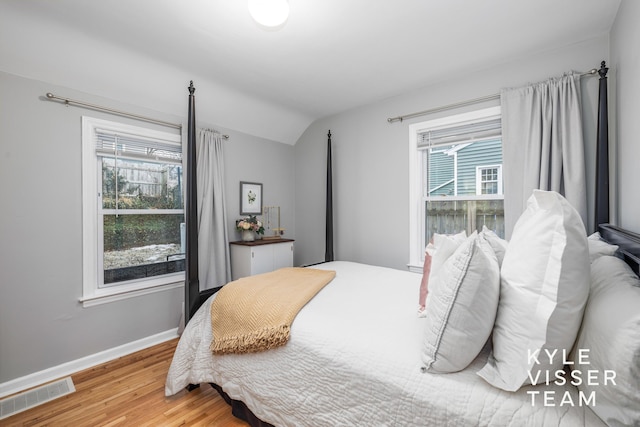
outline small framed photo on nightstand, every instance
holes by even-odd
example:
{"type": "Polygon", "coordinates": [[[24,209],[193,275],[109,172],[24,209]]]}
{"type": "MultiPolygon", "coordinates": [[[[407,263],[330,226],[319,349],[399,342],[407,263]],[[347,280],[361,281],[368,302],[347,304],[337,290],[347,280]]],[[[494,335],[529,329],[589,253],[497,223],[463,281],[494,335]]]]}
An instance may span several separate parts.
{"type": "Polygon", "coordinates": [[[240,215],[262,215],[262,183],[242,182],[241,180],[240,185],[240,215]]]}

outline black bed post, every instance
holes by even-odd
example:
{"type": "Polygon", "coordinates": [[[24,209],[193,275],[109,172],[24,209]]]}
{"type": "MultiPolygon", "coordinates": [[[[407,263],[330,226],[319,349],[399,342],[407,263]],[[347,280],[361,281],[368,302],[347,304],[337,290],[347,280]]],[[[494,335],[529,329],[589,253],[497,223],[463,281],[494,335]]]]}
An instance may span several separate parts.
{"type": "Polygon", "coordinates": [[[599,96],[598,113],[597,136],[596,171],[596,179],[595,228],[597,231],[599,224],[609,223],[609,163],[608,126],[607,74],[608,70],[605,64],[605,61],[601,61],[601,67],[598,71],[600,76],[599,85],[599,96]]]}
{"type": "Polygon", "coordinates": [[[331,133],[329,129],[327,136],[328,136],[327,149],[327,165],[326,188],[326,223],[325,246],[325,262],[329,262],[334,260],[333,243],[333,217],[332,194],[332,165],[331,142],[331,133]]]}
{"type": "Polygon", "coordinates": [[[195,133],[195,100],[194,96],[195,88],[191,80],[189,88],[188,134],[187,143],[187,189],[185,205],[186,236],[185,291],[185,324],[188,322],[198,308],[199,300],[198,251],[197,208],[196,160],[195,133]]]}

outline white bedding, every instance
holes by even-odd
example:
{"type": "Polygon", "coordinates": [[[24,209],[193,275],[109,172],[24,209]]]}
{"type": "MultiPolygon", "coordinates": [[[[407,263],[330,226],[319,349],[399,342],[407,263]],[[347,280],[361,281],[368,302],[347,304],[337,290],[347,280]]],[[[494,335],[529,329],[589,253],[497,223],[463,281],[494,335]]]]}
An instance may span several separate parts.
{"type": "Polygon", "coordinates": [[[213,356],[209,349],[212,336],[210,321],[210,304],[215,295],[203,305],[188,324],[179,342],[166,381],[165,395],[174,395],[189,384],[216,383],[232,398],[243,401],[258,418],[278,426],[459,426],[463,425],[510,426],[597,426],[605,425],[586,405],[581,406],[577,389],[571,385],[527,386],[512,394],[493,387],[475,374],[486,362],[487,352],[482,352],[466,370],[451,374],[421,373],[421,352],[424,322],[415,312],[421,275],[403,271],[348,262],[332,262],[313,267],[337,271],[336,278],[302,309],[292,325],[290,342],[283,347],[254,354],[213,356]],[[534,404],[528,391],[555,391],[555,406],[547,406],[539,393],[534,404]],[[563,397],[571,399],[575,405],[560,405],[563,397]]]}

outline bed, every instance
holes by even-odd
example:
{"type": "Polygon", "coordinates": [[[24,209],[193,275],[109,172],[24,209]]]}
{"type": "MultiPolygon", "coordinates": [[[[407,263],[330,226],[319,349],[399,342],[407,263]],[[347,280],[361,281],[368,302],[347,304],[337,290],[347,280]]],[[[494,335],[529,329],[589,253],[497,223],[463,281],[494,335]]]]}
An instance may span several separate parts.
{"type": "MultiPolygon", "coordinates": [[[[346,262],[331,262],[316,267],[336,270],[336,278],[301,311],[293,324],[290,341],[286,346],[260,353],[214,357],[211,352],[210,303],[205,303],[190,322],[181,338],[167,381],[167,394],[174,394],[190,384],[216,383],[233,399],[243,401],[258,418],[278,426],[394,425],[410,426],[439,425],[555,425],[561,426],[604,425],[586,405],[545,407],[531,404],[530,386],[513,393],[492,387],[476,374],[487,358],[486,348],[464,371],[444,375],[421,373],[420,345],[425,323],[415,316],[415,299],[421,278],[420,274],[346,262]],[[367,295],[365,305],[362,295],[367,295]]],[[[577,387],[552,385],[543,387],[559,395],[569,393],[574,403],[579,401],[577,387]]]]}
{"type": "Polygon", "coordinates": [[[640,425],[640,282],[637,276],[640,253],[640,236],[604,223],[597,234],[581,237],[570,251],[584,251],[591,266],[579,274],[571,271],[585,291],[575,336],[576,348],[587,348],[587,355],[563,354],[568,382],[553,378],[510,391],[492,384],[478,373],[496,363],[495,330],[492,339],[482,336],[474,341],[483,343],[477,352],[472,352],[468,366],[439,373],[425,369],[425,334],[429,333],[431,324],[416,315],[415,308],[423,275],[376,266],[340,261],[327,262],[310,268],[336,271],[335,278],[302,308],[291,325],[290,338],[286,345],[256,353],[215,355],[210,350],[213,334],[211,326],[211,307],[218,294],[209,297],[189,320],[178,344],[166,381],[165,395],[172,395],[185,388],[207,383],[216,388],[233,407],[234,414],[254,425],[301,426],[369,425],[374,426],[476,425],[489,426],[569,426],[640,425]],[[588,376],[588,370],[594,371],[596,379],[573,385],[569,380],[588,376]],[[572,376],[573,372],[581,369],[579,376],[572,376]]]}

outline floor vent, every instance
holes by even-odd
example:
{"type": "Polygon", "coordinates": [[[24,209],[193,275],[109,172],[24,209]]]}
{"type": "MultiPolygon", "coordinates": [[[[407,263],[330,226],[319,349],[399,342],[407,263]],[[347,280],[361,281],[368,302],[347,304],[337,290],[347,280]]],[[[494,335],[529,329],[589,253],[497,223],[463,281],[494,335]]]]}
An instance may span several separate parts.
{"type": "Polygon", "coordinates": [[[0,400],[0,420],[63,396],[75,392],[75,388],[71,377],[67,377],[47,384],[0,400]]]}

